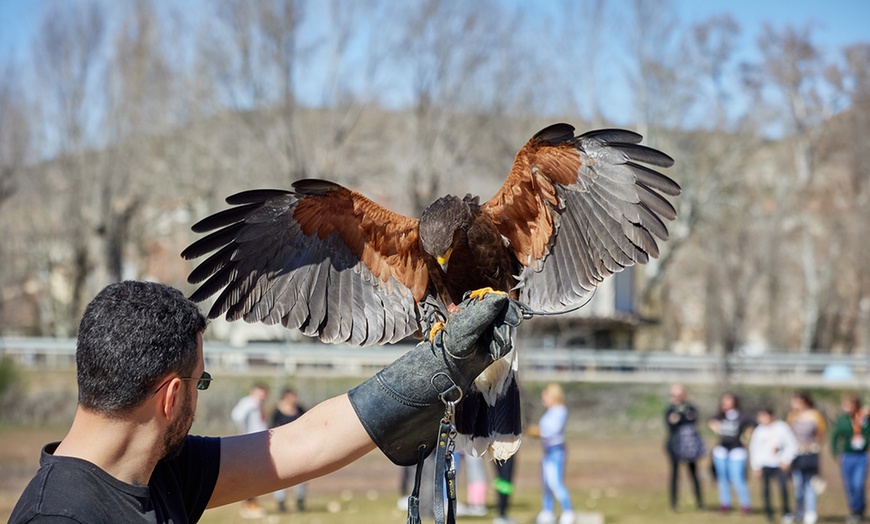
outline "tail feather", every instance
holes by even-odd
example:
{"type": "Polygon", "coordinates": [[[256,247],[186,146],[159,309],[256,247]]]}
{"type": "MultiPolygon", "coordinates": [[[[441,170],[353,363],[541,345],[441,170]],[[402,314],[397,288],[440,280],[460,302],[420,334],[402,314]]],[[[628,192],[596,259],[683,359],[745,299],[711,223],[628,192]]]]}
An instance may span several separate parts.
{"type": "Polygon", "coordinates": [[[495,460],[506,460],[519,449],[522,428],[520,395],[515,372],[510,367],[504,381],[505,386],[499,395],[495,396],[494,402],[490,402],[487,394],[477,389],[472,389],[457,407],[457,430],[460,435],[459,445],[474,456],[489,455],[495,460]]]}

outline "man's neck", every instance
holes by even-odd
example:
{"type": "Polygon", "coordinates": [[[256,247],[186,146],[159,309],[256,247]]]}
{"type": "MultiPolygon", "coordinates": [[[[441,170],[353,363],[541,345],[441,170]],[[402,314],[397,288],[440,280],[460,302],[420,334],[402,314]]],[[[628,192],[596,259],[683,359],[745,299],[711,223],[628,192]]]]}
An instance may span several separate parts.
{"type": "Polygon", "coordinates": [[[146,485],[162,453],[162,432],[153,422],[149,423],[146,417],[137,416],[135,411],[126,417],[120,418],[109,417],[83,408],[79,406],[69,432],[55,451],[54,455],[74,457],[89,461],[110,475],[121,481],[135,485],[146,485]]]}

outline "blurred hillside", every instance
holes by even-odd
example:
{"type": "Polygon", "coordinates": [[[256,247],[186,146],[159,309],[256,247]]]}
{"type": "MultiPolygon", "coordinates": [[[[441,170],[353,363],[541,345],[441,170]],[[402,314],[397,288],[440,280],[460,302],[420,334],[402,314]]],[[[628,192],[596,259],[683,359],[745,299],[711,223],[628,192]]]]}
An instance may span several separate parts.
{"type": "Polygon", "coordinates": [[[184,278],[193,266],[178,255],[194,238],[189,225],[221,207],[224,196],[255,187],[285,187],[304,177],[328,178],[353,188],[395,211],[415,215],[438,195],[472,192],[487,200],[503,182],[516,151],[539,129],[557,120],[572,123],[579,131],[602,126],[629,127],[678,161],[667,173],[684,187],[675,203],[679,214],[659,261],[637,271],[638,314],[654,321],[633,340],[636,347],[692,353],[777,350],[867,353],[870,349],[870,261],[870,177],[864,164],[870,142],[870,40],[830,51],[817,46],[812,27],[766,26],[755,36],[751,59],[734,47],[741,21],[720,15],[694,25],[683,25],[668,2],[565,2],[557,16],[534,17],[502,2],[391,2],[215,1],[189,13],[169,1],[138,0],[120,4],[89,1],[51,3],[31,50],[32,63],[0,63],[0,334],[73,335],[82,306],[105,284],[124,278],[156,279],[190,292],[184,278]],[[611,87],[615,78],[631,88],[627,100],[611,87]]]}

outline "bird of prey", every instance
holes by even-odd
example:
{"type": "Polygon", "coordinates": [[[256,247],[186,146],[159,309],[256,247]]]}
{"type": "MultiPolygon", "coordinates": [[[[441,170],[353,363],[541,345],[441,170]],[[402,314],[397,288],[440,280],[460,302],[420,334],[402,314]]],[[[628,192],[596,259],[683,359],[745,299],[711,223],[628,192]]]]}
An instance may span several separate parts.
{"type": "MultiPolygon", "coordinates": [[[[328,181],[312,179],[296,181],[290,190],[261,189],[242,192],[225,199],[232,206],[194,224],[193,231],[208,234],[185,249],[182,256],[188,260],[212,253],[191,272],[188,282],[201,285],[190,298],[198,302],[218,294],[208,316],[284,325],[327,342],[362,346],[396,342],[410,336],[426,336],[436,321],[445,319],[449,308],[470,291],[486,288],[508,293],[531,311],[558,313],[580,305],[605,277],[660,254],[656,239],[667,240],[668,232],[663,219],[674,220],[677,212],[665,197],[679,195],[680,185],[648,166],[671,167],[672,157],[641,144],[640,134],[620,129],[594,130],[575,137],[573,126],[561,122],[539,131],[519,150],[503,187],[485,204],[478,197],[446,195],[430,204],[418,219],[391,212],[359,193],[328,181]]],[[[495,363],[475,381],[475,391],[457,406],[457,426],[467,448],[478,454],[490,451],[494,459],[506,459],[517,450],[521,431],[515,350],[495,363]]]]}

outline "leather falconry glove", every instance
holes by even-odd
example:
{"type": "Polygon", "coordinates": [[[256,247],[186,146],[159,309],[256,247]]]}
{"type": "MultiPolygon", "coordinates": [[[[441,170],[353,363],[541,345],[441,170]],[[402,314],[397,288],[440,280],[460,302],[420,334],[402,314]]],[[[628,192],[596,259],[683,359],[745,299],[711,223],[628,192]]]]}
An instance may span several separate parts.
{"type": "Polygon", "coordinates": [[[407,466],[416,464],[422,449],[427,456],[434,448],[441,418],[445,411],[445,401],[460,399],[480,373],[496,360],[507,354],[511,349],[510,328],[520,323],[523,317],[518,305],[503,294],[489,293],[480,298],[465,299],[459,306],[459,311],[451,315],[441,331],[437,332],[433,342],[425,341],[361,384],[348,393],[352,406],[371,438],[386,456],[397,465],[407,466]]]}

